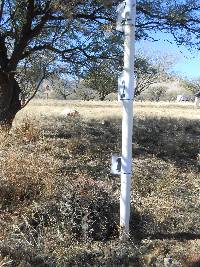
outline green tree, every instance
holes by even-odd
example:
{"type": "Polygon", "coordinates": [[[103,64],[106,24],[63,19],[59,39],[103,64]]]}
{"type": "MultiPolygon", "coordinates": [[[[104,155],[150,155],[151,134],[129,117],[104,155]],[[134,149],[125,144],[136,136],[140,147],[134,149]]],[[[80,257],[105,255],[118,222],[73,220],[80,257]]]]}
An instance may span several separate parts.
{"type": "Polygon", "coordinates": [[[152,101],[157,101],[155,102],[162,100],[163,100],[163,99],[165,96],[167,91],[167,87],[163,86],[153,86],[149,91],[149,100],[152,101]]]}
{"type": "MultiPolygon", "coordinates": [[[[149,56],[145,55],[140,52],[135,61],[135,75],[136,83],[135,92],[135,96],[138,96],[145,91],[149,90],[152,91],[154,87],[155,91],[156,89],[155,95],[159,95],[158,91],[159,91],[157,87],[153,86],[154,85],[158,83],[167,81],[170,77],[171,76],[170,72],[170,68],[171,68],[174,62],[173,58],[169,55],[164,55],[166,54],[155,56],[149,56]]],[[[153,96],[153,91],[152,94],[153,96]]]]}
{"type": "Polygon", "coordinates": [[[84,78],[84,84],[85,86],[98,92],[99,98],[102,102],[104,100],[107,95],[113,92],[117,92],[117,83],[118,77],[116,68],[112,68],[114,67],[110,64],[107,64],[104,62],[103,64],[90,68],[84,78]]]}
{"type": "Polygon", "coordinates": [[[23,64],[20,64],[16,71],[15,76],[15,78],[20,88],[24,89],[20,91],[21,97],[22,100],[24,97],[24,103],[21,103],[21,107],[24,107],[34,98],[38,91],[44,79],[48,78],[51,74],[52,76],[52,71],[50,70],[51,66],[52,59],[47,55],[49,54],[43,54],[43,56],[38,58],[39,57],[32,57],[31,59],[27,60],[24,61],[23,64]]]}
{"type": "Polygon", "coordinates": [[[59,96],[63,99],[66,100],[68,97],[69,96],[76,91],[77,84],[75,80],[71,80],[64,78],[60,77],[60,75],[54,73],[54,74],[50,76],[49,80],[51,84],[53,91],[59,96]]]}
{"type": "Polygon", "coordinates": [[[188,92],[193,94],[193,95],[199,91],[200,89],[200,78],[196,78],[198,79],[188,80],[182,80],[181,84],[184,89],[188,92]]]}
{"type": "Polygon", "coordinates": [[[135,75],[136,83],[135,92],[135,96],[139,96],[140,94],[146,90],[153,84],[157,82],[160,76],[160,74],[159,69],[155,66],[152,65],[147,58],[143,57],[137,57],[135,61],[135,75]]]}
{"type": "MultiPolygon", "coordinates": [[[[116,92],[117,94],[117,85],[118,77],[120,72],[120,68],[111,62],[104,63],[97,66],[94,66],[89,69],[84,78],[84,82],[85,86],[90,88],[99,93],[99,100],[104,100],[107,95],[111,93],[116,92]]],[[[143,92],[147,90],[154,84],[163,81],[167,80],[167,70],[164,62],[158,61],[160,62],[153,62],[150,58],[140,54],[136,57],[135,64],[135,77],[136,81],[135,92],[135,96],[139,96],[143,92]]]]}
{"type": "MultiPolygon", "coordinates": [[[[66,69],[69,74],[75,71],[83,72],[90,66],[93,61],[100,61],[111,58],[116,60],[120,65],[122,60],[122,34],[115,31],[116,11],[116,7],[120,1],[118,0],[109,1],[101,0],[70,0],[66,1],[56,0],[2,0],[0,4],[0,124],[10,126],[15,115],[21,108],[19,98],[20,92],[24,89],[19,86],[16,77],[17,69],[34,57],[39,58],[47,51],[55,59],[56,65],[66,69]]],[[[200,5],[198,0],[180,0],[179,2],[175,0],[164,1],[158,0],[137,0],[137,20],[136,39],[151,39],[152,31],[160,31],[171,32],[174,36],[178,44],[199,45],[200,35],[200,22],[199,15],[200,5]]]]}

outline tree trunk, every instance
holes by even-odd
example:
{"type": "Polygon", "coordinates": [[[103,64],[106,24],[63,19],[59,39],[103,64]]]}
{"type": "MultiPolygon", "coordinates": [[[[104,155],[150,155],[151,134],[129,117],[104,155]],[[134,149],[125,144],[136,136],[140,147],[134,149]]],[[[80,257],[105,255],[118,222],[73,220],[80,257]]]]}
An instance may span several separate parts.
{"type": "Polygon", "coordinates": [[[99,93],[99,97],[100,101],[104,101],[106,96],[106,94],[102,91],[100,92],[99,93]]]}
{"type": "Polygon", "coordinates": [[[13,120],[17,112],[21,109],[21,105],[19,97],[20,93],[20,89],[18,84],[14,77],[15,76],[11,73],[0,72],[0,127],[7,129],[7,130],[11,128],[13,120]]]}

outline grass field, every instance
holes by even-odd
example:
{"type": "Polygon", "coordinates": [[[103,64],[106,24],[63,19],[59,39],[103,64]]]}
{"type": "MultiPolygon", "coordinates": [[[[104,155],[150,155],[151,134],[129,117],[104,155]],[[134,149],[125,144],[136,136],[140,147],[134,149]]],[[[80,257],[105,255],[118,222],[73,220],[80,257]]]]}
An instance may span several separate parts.
{"type": "Polygon", "coordinates": [[[124,243],[118,240],[119,228],[119,209],[120,177],[110,174],[111,153],[121,153],[121,105],[116,102],[41,101],[35,100],[17,115],[13,128],[9,135],[1,134],[0,149],[0,266],[137,266],[163,266],[192,267],[200,265],[200,155],[200,109],[196,109],[192,104],[160,103],[135,103],[134,108],[133,166],[134,172],[132,182],[130,236],[130,240],[124,243]],[[61,114],[65,108],[76,109],[81,115],[76,117],[68,117],[61,114]]]}
{"type": "MultiPolygon", "coordinates": [[[[27,114],[31,116],[36,115],[43,115],[52,116],[50,115],[58,116],[64,108],[68,108],[77,109],[85,120],[92,119],[96,119],[121,118],[121,106],[119,102],[114,102],[82,101],[75,101],[41,100],[35,100],[25,109],[20,113],[27,114]]],[[[194,120],[199,118],[200,111],[194,107],[194,106],[191,102],[187,103],[182,103],[158,102],[136,102],[135,105],[135,112],[137,116],[150,115],[179,118],[192,119],[194,120]]],[[[21,115],[19,112],[19,117],[21,115]]]]}

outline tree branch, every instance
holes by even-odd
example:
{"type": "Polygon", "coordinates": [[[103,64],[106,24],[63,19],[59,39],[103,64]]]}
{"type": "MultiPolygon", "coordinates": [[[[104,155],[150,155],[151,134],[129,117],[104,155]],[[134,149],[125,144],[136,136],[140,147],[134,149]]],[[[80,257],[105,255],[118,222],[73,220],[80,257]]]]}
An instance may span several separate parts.
{"type": "Polygon", "coordinates": [[[8,62],[7,49],[5,43],[5,37],[0,35],[0,67],[3,71],[6,67],[8,62]]]}
{"type": "Polygon", "coordinates": [[[46,76],[46,69],[45,71],[44,69],[43,74],[34,91],[32,95],[21,108],[21,109],[27,106],[27,105],[35,96],[38,91],[40,86],[42,82],[46,76]]]}
{"type": "Polygon", "coordinates": [[[20,35],[20,39],[19,41],[15,40],[15,47],[8,65],[8,71],[15,70],[19,61],[22,57],[23,52],[29,42],[41,32],[45,24],[48,20],[49,16],[49,14],[48,10],[50,2],[48,1],[45,8],[46,12],[42,17],[39,23],[32,29],[31,30],[33,20],[35,16],[34,9],[34,0],[29,0],[28,3],[27,10],[26,21],[22,28],[20,35]]]}
{"type": "Polygon", "coordinates": [[[4,5],[5,1],[3,0],[1,0],[0,9],[0,24],[1,22],[3,13],[4,5]]]}

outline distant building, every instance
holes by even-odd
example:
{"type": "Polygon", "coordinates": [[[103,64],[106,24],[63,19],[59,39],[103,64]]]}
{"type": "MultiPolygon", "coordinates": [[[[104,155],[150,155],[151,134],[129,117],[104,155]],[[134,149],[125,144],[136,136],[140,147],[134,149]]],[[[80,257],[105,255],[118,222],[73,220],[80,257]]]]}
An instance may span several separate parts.
{"type": "Polygon", "coordinates": [[[52,89],[51,85],[49,81],[45,79],[42,84],[41,86],[41,90],[43,94],[44,94],[46,99],[48,99],[50,94],[51,94],[52,90],[52,89]]]}
{"type": "Polygon", "coordinates": [[[177,102],[183,102],[190,101],[190,97],[186,95],[178,95],[177,98],[177,102]]]}
{"type": "Polygon", "coordinates": [[[50,89],[49,85],[46,85],[46,88],[44,90],[45,96],[46,94],[46,99],[50,98],[49,97],[49,93],[51,92],[50,89]]]}
{"type": "Polygon", "coordinates": [[[200,89],[195,95],[195,106],[198,106],[196,107],[200,106],[200,89]]]}
{"type": "Polygon", "coordinates": [[[196,97],[200,98],[200,90],[195,94],[195,98],[196,97]]]}

